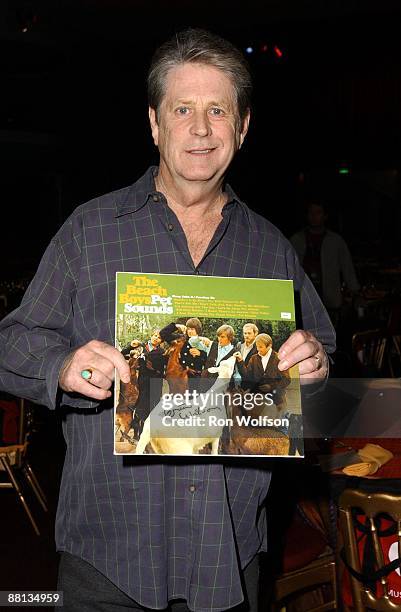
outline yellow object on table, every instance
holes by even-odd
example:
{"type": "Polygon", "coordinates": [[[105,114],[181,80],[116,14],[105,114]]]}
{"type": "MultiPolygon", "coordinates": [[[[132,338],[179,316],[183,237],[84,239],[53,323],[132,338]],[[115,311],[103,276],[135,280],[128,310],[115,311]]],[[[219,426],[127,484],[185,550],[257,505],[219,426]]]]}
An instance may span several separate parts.
{"type": "Polygon", "coordinates": [[[349,476],[357,476],[361,477],[373,474],[383,465],[393,458],[393,453],[376,444],[368,443],[362,449],[358,450],[358,454],[361,458],[361,462],[344,467],[343,472],[349,476]]]}

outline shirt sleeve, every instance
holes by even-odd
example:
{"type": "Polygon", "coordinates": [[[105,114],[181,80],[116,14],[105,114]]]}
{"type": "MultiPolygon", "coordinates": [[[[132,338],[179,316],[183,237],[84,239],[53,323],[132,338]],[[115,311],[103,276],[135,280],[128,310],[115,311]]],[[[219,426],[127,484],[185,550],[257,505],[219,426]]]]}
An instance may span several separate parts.
{"type": "Polygon", "coordinates": [[[73,313],[72,296],[75,290],[75,282],[63,251],[56,236],[47,248],[37,271],[19,307],[0,322],[0,388],[19,397],[23,397],[51,408],[55,408],[57,396],[59,371],[66,357],[71,350],[72,317],[73,313]]]}

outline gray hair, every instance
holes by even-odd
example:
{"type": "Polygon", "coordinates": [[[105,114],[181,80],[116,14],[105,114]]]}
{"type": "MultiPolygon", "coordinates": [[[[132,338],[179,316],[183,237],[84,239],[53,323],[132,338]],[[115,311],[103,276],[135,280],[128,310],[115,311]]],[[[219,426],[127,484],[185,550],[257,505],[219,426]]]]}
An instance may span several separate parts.
{"type": "Polygon", "coordinates": [[[250,106],[250,100],[252,89],[252,81],[248,63],[242,53],[230,42],[208,31],[196,28],[189,28],[176,34],[157,49],[153,56],[147,79],[148,89],[148,105],[156,111],[157,122],[159,119],[159,113],[161,104],[166,92],[166,80],[170,70],[186,63],[197,63],[211,66],[220,70],[230,79],[235,93],[239,121],[241,128],[250,106]]]}
{"type": "Polygon", "coordinates": [[[271,336],[265,333],[260,333],[262,334],[257,335],[255,339],[255,345],[258,341],[259,342],[263,343],[266,347],[272,346],[272,340],[271,336]]]}

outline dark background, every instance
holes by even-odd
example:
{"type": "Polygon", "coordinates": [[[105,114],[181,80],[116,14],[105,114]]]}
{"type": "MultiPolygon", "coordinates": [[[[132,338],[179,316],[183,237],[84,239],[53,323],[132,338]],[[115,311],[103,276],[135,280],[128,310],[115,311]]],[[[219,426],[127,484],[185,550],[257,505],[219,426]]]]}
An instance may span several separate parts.
{"type": "Polygon", "coordinates": [[[277,0],[237,2],[156,0],[2,0],[0,7],[0,168],[1,209],[0,280],[30,278],[48,241],[75,206],[95,196],[134,182],[157,157],[148,128],[145,75],[154,48],[177,30],[188,25],[205,27],[225,36],[243,49],[252,45],[254,52],[248,55],[255,81],[253,116],[247,141],[231,170],[229,179],[236,192],[253,208],[275,222],[288,236],[303,223],[303,197],[310,192],[326,199],[330,208],[330,225],[346,237],[358,265],[370,257],[388,261],[398,258],[398,236],[401,219],[400,187],[401,82],[399,1],[277,0]],[[349,168],[349,174],[340,174],[340,168],[349,168]],[[274,50],[276,45],[283,54],[280,58],[274,50]]]}

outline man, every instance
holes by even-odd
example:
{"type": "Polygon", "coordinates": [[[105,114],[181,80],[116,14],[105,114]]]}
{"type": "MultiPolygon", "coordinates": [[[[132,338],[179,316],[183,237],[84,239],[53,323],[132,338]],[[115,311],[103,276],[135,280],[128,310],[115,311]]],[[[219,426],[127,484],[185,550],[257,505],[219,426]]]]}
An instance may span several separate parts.
{"type": "MultiPolygon", "coordinates": [[[[238,342],[236,350],[240,352],[241,356],[244,362],[246,366],[253,355],[257,353],[255,343],[255,339],[259,332],[259,331],[256,325],[252,323],[246,323],[243,327],[243,334],[244,342],[238,342]]],[[[245,386],[243,384],[237,365],[236,366],[233,377],[234,383],[237,388],[241,388],[245,390],[245,386]]]]}
{"type": "Polygon", "coordinates": [[[185,337],[186,341],[181,350],[179,361],[182,366],[190,369],[190,376],[198,376],[200,375],[206,360],[206,354],[205,350],[193,348],[189,342],[189,338],[199,336],[202,329],[201,321],[197,317],[192,317],[186,321],[185,325],[173,323],[171,323],[163,328],[160,332],[162,339],[169,343],[176,339],[185,337]]]}
{"type": "Polygon", "coordinates": [[[349,250],[343,238],[338,234],[326,228],[327,214],[324,203],[319,200],[310,200],[307,205],[307,227],[292,236],[291,241],[297,253],[305,271],[309,276],[328,310],[334,325],[339,322],[342,299],[341,285],[343,281],[348,290],[354,293],[360,289],[349,250]]]}
{"type": "MultiPolygon", "coordinates": [[[[149,115],[153,139],[160,152],[159,168],[151,168],[132,186],[96,199],[78,208],[54,237],[20,307],[1,323],[0,386],[56,409],[69,405],[64,424],[67,449],[56,524],[57,549],[62,552],[59,583],[68,610],[109,610],[112,604],[122,610],[143,606],[163,610],[171,600],[182,600],[195,612],[228,609],[241,603],[245,595],[254,611],[257,588],[257,553],[265,548],[266,529],[263,503],[271,481],[269,471],[243,466],[240,459],[228,465],[208,459],[185,463],[152,456],[140,462],[113,455],[111,388],[116,367],[123,382],[129,379],[128,364],[113,344],[115,271],[146,272],[293,279],[301,301],[304,330],[295,332],[279,349],[281,371],[299,363],[300,376],[323,381],[327,373],[327,354],[334,350],[334,333],[326,313],[309,280],[305,276],[289,243],[271,223],[251,211],[224,182],[224,174],[246,135],[249,123],[250,75],[242,54],[225,40],[203,31],[188,30],[173,37],[155,53],[148,77],[149,115]],[[242,236],[240,253],[236,248],[238,236],[242,236]]],[[[259,178],[261,198],[267,195],[259,178]]]]}
{"type": "Polygon", "coordinates": [[[181,367],[187,371],[188,379],[188,390],[192,392],[196,387],[196,380],[201,375],[207,356],[206,351],[192,347],[189,341],[191,337],[197,337],[201,333],[202,327],[200,320],[196,317],[192,317],[186,321],[185,325],[181,324],[171,323],[163,328],[160,332],[162,339],[169,343],[176,339],[181,338],[184,342],[179,354],[179,363],[181,367]]]}
{"type": "Polygon", "coordinates": [[[144,349],[146,354],[147,354],[155,350],[161,350],[160,347],[162,340],[160,336],[160,330],[158,329],[154,329],[151,336],[149,340],[144,343],[144,349]]]}
{"type": "Polygon", "coordinates": [[[139,396],[135,408],[136,416],[139,422],[139,429],[136,430],[136,434],[140,435],[143,424],[150,411],[158,402],[162,393],[163,378],[166,361],[164,350],[160,347],[162,340],[159,329],[154,329],[150,338],[143,345],[143,352],[138,363],[139,369],[138,378],[139,396]]]}
{"type": "Polygon", "coordinates": [[[198,347],[194,347],[191,343],[191,338],[195,342],[199,337],[202,332],[202,328],[201,321],[196,317],[192,317],[186,321],[186,329],[187,341],[181,351],[181,364],[185,367],[189,368],[188,373],[188,385],[189,391],[193,391],[196,387],[197,383],[197,379],[202,373],[207,357],[207,351],[203,350],[206,348],[202,343],[198,341],[198,347]]]}
{"type": "Polygon", "coordinates": [[[218,375],[208,373],[208,368],[218,366],[223,359],[227,359],[233,355],[236,350],[233,342],[235,334],[234,329],[229,325],[223,324],[218,328],[216,333],[217,339],[213,341],[209,347],[207,347],[208,353],[204,369],[202,375],[204,377],[210,377],[214,378],[218,375]]]}
{"type": "Polygon", "coordinates": [[[237,348],[240,353],[242,358],[245,365],[247,365],[251,357],[257,353],[256,345],[255,344],[255,340],[259,332],[258,328],[255,324],[251,323],[246,323],[243,327],[243,334],[244,342],[240,343],[237,348]]]}
{"type": "MultiPolygon", "coordinates": [[[[256,354],[252,356],[247,365],[240,352],[236,352],[237,365],[242,378],[243,387],[251,392],[267,395],[273,402],[279,415],[287,405],[285,389],[291,381],[288,371],[280,371],[279,366],[280,359],[276,351],[273,350],[272,337],[265,333],[261,333],[255,337],[256,354]]],[[[261,403],[259,413],[253,409],[252,414],[258,416],[262,413],[263,405],[261,403]]]]}

